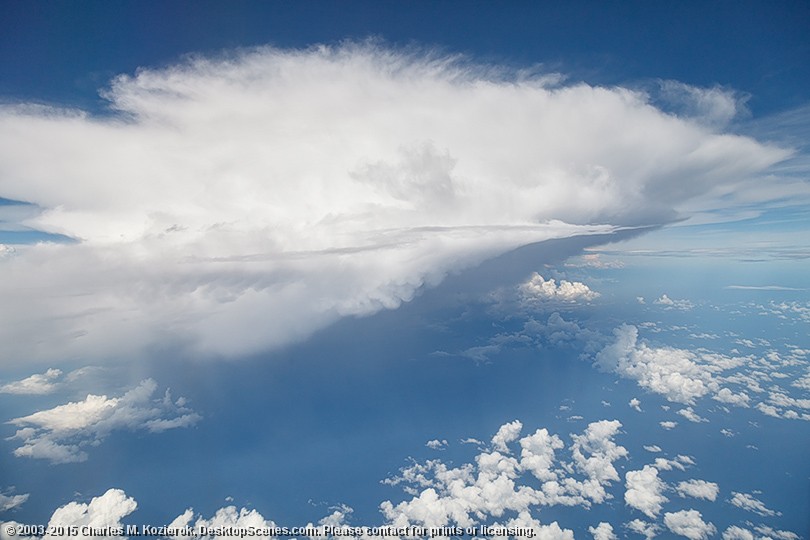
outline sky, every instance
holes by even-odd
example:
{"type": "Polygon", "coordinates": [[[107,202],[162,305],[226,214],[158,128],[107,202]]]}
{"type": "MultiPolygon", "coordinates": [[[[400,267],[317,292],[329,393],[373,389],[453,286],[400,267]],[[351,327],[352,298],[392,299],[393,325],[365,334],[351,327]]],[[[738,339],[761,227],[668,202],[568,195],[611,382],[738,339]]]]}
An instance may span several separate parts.
{"type": "Polygon", "coordinates": [[[99,526],[102,538],[119,526],[173,526],[158,537],[228,537],[235,529],[273,538],[351,536],[398,537],[643,538],[793,539],[810,537],[810,281],[808,274],[810,207],[810,7],[804,2],[560,3],[244,2],[57,2],[0,4],[0,438],[0,538],[72,536],[59,527],[99,526]]]}

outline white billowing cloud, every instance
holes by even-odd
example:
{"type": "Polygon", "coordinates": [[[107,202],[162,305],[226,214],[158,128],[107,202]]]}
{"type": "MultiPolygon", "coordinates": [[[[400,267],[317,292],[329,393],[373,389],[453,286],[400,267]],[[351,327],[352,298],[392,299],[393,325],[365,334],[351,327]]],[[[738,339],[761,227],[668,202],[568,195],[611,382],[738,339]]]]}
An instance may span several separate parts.
{"type": "Polygon", "coordinates": [[[21,380],[8,383],[0,387],[0,393],[17,394],[47,394],[53,392],[57,387],[56,380],[62,375],[62,371],[58,369],[52,368],[41,374],[35,374],[21,380]]]}
{"type": "MultiPolygon", "coordinates": [[[[517,514],[522,522],[530,522],[532,509],[539,506],[561,505],[589,507],[611,499],[606,488],[620,478],[612,462],[627,456],[627,450],[613,441],[621,426],[620,422],[604,420],[589,424],[583,433],[571,436],[572,442],[568,448],[572,461],[562,461],[558,455],[566,448],[560,436],[551,434],[545,429],[539,429],[530,435],[520,437],[521,424],[517,421],[504,424],[492,440],[492,450],[485,449],[475,457],[474,463],[468,463],[452,468],[437,460],[414,464],[401,470],[400,476],[384,481],[391,485],[403,484],[411,499],[395,504],[387,500],[380,505],[386,521],[398,527],[417,525],[431,527],[453,525],[467,527],[488,519],[500,519],[508,513],[517,514]]],[[[570,538],[569,534],[554,523],[543,526],[550,537],[570,538]]]]}
{"type": "Polygon", "coordinates": [[[625,524],[625,528],[632,532],[642,535],[648,540],[656,537],[660,529],[656,524],[643,521],[639,519],[635,519],[625,524]]]}
{"type": "Polygon", "coordinates": [[[493,437],[491,441],[494,448],[499,451],[507,453],[509,450],[507,445],[517,440],[523,427],[522,423],[515,419],[514,421],[501,426],[498,431],[493,437]]]}
{"type": "Polygon", "coordinates": [[[625,476],[625,483],[626,489],[624,497],[626,504],[642,512],[650,518],[654,518],[661,512],[662,504],[669,500],[662,494],[666,487],[664,483],[658,476],[658,470],[654,467],[649,465],[645,465],[642,470],[632,471],[628,471],[625,476]]]}
{"type": "Polygon", "coordinates": [[[744,392],[739,392],[738,394],[734,394],[729,388],[722,388],[712,397],[717,401],[742,407],[749,407],[750,397],[744,392]]]}
{"type": "Polygon", "coordinates": [[[99,442],[115,430],[134,430],[143,429],[154,432],[193,425],[200,419],[199,415],[186,407],[184,398],[173,401],[167,389],[163,398],[151,399],[158,385],[153,380],[147,379],[120,397],[109,397],[90,394],[82,401],[72,402],[8,421],[19,428],[11,440],[21,440],[23,445],[14,450],[15,456],[49,460],[53,463],[82,462],[88,457],[83,447],[99,442]]]}
{"type": "Polygon", "coordinates": [[[104,94],[115,114],[96,118],[83,112],[23,104],[0,107],[0,196],[35,204],[42,211],[23,225],[79,239],[76,244],[23,246],[0,260],[0,295],[8,308],[0,311],[0,338],[4,362],[83,357],[90,361],[138,354],[158,347],[205,357],[234,356],[291,343],[340,318],[396,307],[450,273],[528,243],[627,226],[666,222],[691,209],[767,196],[762,184],[776,182],[766,171],[791,152],[711,129],[690,117],[681,118],[654,108],[645,94],[619,87],[560,86],[558,77],[525,75],[432,54],[401,54],[369,43],[299,50],[255,49],[213,58],[193,57],[183,63],[115,78],[104,94]]]}
{"type": "Polygon", "coordinates": [[[637,398],[633,397],[629,402],[628,405],[632,408],[638,412],[642,412],[642,410],[640,406],[641,402],[637,398]]]}
{"type": "Polygon", "coordinates": [[[426,445],[428,448],[436,450],[442,450],[447,447],[448,443],[447,440],[442,439],[442,440],[434,439],[427,442],[426,445]]]}
{"type": "Polygon", "coordinates": [[[749,494],[737,492],[732,492],[732,498],[728,501],[733,505],[745,510],[759,514],[759,515],[768,517],[780,515],[782,513],[767,508],[763,502],[749,494]]]}
{"type": "Polygon", "coordinates": [[[608,523],[604,522],[600,522],[597,527],[589,526],[588,530],[592,535],[594,540],[618,540],[618,538],[614,532],[612,525],[608,523]]]}
{"type": "MultiPolygon", "coordinates": [[[[78,527],[78,533],[64,536],[48,535],[41,537],[32,536],[28,538],[39,540],[78,538],[93,538],[104,539],[121,538],[123,534],[123,527],[121,519],[132,513],[137,507],[137,502],[120,489],[109,489],[105,494],[94,498],[88,503],[71,502],[55,510],[48,522],[48,529],[59,527],[78,527]],[[92,531],[82,527],[93,527],[92,531]],[[114,533],[121,529],[121,535],[114,533]]],[[[9,535],[5,526],[0,529],[0,540],[15,540],[17,536],[9,535]]],[[[9,521],[3,525],[19,525],[15,522],[9,521]]]]}
{"type": "Polygon", "coordinates": [[[624,377],[637,380],[640,386],[656,393],[662,394],[670,401],[688,404],[693,404],[694,400],[718,388],[718,384],[713,377],[714,368],[698,362],[697,355],[689,351],[668,347],[654,348],[638,340],[638,329],[634,326],[626,324],[614,329],[615,341],[604,348],[596,355],[596,365],[604,370],[614,372],[624,377]]]}
{"type": "Polygon", "coordinates": [[[693,479],[691,480],[679,482],[676,488],[677,493],[682,497],[690,497],[704,499],[714,502],[719,492],[719,486],[715,483],[697,479],[693,479]]]}
{"type": "Polygon", "coordinates": [[[571,303],[579,301],[590,301],[598,297],[599,293],[592,291],[586,284],[579,282],[572,282],[565,280],[560,280],[559,286],[554,279],[545,280],[540,274],[534,272],[528,281],[524,283],[520,286],[523,302],[530,304],[537,302],[557,301],[571,303]]]}
{"type": "MultiPolygon", "coordinates": [[[[170,536],[178,540],[188,540],[192,538],[221,539],[228,538],[227,534],[216,535],[215,531],[253,530],[257,531],[267,528],[273,528],[277,526],[273,521],[267,520],[255,509],[249,510],[245,508],[238,509],[234,506],[227,506],[217,510],[211,518],[207,519],[199,515],[195,522],[193,509],[188,509],[172,521],[167,527],[171,530],[181,532],[188,530],[194,531],[195,535],[186,535],[178,534],[170,536]]],[[[275,538],[268,535],[259,535],[258,538],[275,538]]]]}
{"type": "Polygon", "coordinates": [[[678,512],[664,514],[664,523],[671,532],[685,537],[691,540],[704,540],[717,533],[716,527],[712,523],[703,521],[701,513],[696,510],[683,510],[678,512]]]}

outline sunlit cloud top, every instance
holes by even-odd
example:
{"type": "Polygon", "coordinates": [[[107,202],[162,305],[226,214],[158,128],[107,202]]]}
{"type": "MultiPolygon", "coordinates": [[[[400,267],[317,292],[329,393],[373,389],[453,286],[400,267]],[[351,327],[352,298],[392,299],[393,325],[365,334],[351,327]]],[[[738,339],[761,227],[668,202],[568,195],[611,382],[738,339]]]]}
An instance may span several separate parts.
{"type": "Polygon", "coordinates": [[[104,92],[113,114],[98,118],[80,111],[19,104],[0,108],[0,197],[35,204],[41,211],[27,215],[20,225],[77,239],[76,244],[19,246],[0,260],[0,292],[13,308],[0,315],[0,339],[12,345],[2,360],[136,356],[146,347],[164,347],[204,356],[232,356],[256,352],[300,339],[340,317],[396,307],[424,286],[437,283],[449,273],[531,242],[623,227],[666,223],[719,199],[734,204],[732,196],[757,183],[757,191],[745,197],[769,197],[757,182],[768,178],[769,167],[791,156],[790,151],[719,131],[733,113],[733,102],[717,88],[705,90],[668,82],[704,119],[660,111],[642,91],[564,83],[561,75],[511,71],[429,52],[398,52],[371,43],[297,50],[261,48],[211,58],[193,57],[175,65],[116,77],[104,92]]]}

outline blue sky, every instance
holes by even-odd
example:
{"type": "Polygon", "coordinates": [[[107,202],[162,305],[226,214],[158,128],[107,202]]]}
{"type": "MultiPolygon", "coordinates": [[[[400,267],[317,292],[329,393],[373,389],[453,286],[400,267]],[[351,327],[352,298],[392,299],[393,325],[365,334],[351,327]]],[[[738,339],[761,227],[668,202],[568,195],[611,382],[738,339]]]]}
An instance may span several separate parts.
{"type": "Polygon", "coordinates": [[[809,538],[810,356],[809,203],[807,135],[810,124],[810,10],[806,3],[418,3],[6,3],[0,6],[0,404],[4,416],[0,444],[0,538],[17,524],[173,525],[513,526],[544,538],[809,538]]]}

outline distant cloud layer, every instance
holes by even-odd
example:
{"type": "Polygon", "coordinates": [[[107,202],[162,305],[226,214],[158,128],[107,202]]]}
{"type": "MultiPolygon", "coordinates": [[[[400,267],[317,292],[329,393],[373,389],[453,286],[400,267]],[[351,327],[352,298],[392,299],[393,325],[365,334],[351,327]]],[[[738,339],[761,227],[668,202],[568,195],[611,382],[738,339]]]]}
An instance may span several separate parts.
{"type": "Polygon", "coordinates": [[[405,54],[366,44],[295,51],[263,48],[216,58],[194,58],[181,64],[115,78],[104,94],[115,114],[96,118],[81,112],[25,104],[0,106],[0,197],[32,203],[40,209],[20,224],[77,239],[74,244],[3,247],[0,268],[2,362],[136,357],[148,348],[211,357],[253,353],[297,340],[341,317],[394,308],[450,273],[527,243],[626,226],[667,222],[683,211],[780,196],[780,189],[761,189],[768,167],[790,156],[788,151],[717,131],[736,107],[720,89],[700,90],[669,81],[667,88],[690,113],[680,117],[657,110],[643,92],[560,83],[561,77],[505,70],[429,53],[405,54]]]}

